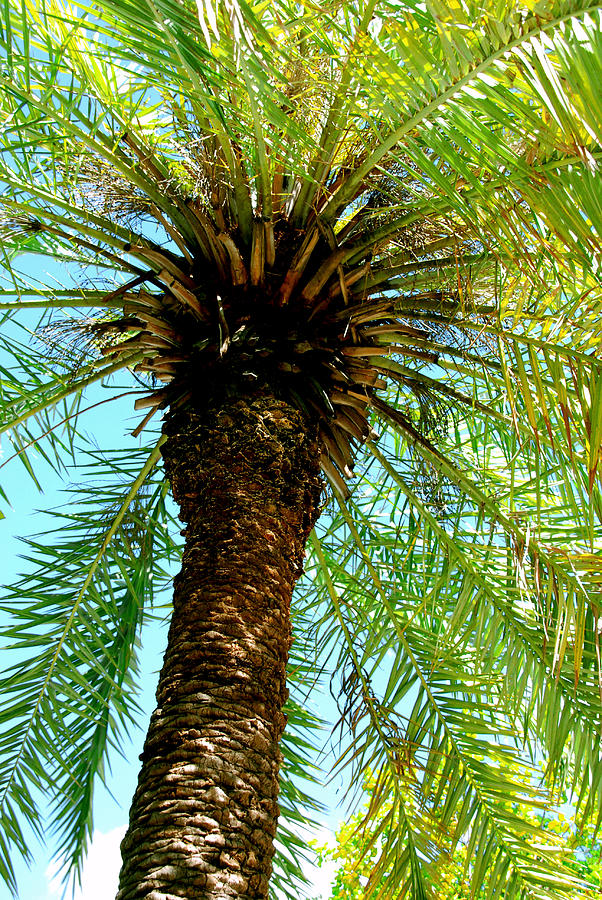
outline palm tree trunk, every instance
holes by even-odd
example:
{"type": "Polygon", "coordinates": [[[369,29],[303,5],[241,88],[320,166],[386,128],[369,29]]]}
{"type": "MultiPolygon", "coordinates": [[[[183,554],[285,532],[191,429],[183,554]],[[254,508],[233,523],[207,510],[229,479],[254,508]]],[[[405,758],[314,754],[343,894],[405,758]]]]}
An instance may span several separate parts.
{"type": "Polygon", "coordinates": [[[143,763],[122,848],[123,862],[118,899],[187,900],[267,897],[278,811],[279,742],[286,720],[281,708],[286,698],[285,668],[291,641],[289,608],[293,587],[302,570],[305,541],[317,517],[321,486],[316,432],[296,409],[266,393],[252,397],[227,401],[199,415],[179,412],[166,421],[163,457],[181,518],[187,523],[182,568],[175,580],[173,617],[157,693],[157,702],[141,758],[143,763]]]}

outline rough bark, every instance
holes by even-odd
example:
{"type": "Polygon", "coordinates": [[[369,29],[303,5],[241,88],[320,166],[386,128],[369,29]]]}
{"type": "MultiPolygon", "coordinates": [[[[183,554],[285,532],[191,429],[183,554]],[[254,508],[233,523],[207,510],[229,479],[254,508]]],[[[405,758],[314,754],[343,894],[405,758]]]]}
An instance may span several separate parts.
{"type": "Polygon", "coordinates": [[[279,740],[286,722],[281,708],[286,698],[285,669],[291,639],[289,610],[292,590],[302,568],[305,542],[318,514],[320,486],[316,432],[295,409],[270,395],[227,401],[199,415],[183,412],[166,420],[167,439],[163,452],[166,470],[186,528],[182,568],[174,583],[174,611],[154,711],[142,756],[142,768],[130,815],[130,826],[122,844],[123,865],[118,900],[216,900],[220,898],[266,898],[278,812],[279,740]]]}

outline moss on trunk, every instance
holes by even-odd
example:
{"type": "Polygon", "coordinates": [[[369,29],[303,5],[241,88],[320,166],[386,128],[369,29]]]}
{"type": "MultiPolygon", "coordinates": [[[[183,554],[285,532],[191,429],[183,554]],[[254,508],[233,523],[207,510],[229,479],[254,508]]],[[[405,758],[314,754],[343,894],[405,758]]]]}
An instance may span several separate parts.
{"type": "Polygon", "coordinates": [[[317,516],[321,485],[316,431],[295,409],[269,394],[225,401],[201,415],[182,411],[166,419],[165,431],[168,436],[163,452],[166,470],[186,528],[182,568],[175,580],[173,617],[153,715],[142,756],[142,768],[130,815],[130,826],[122,845],[123,863],[118,900],[266,898],[278,812],[279,742],[285,723],[282,707],[287,695],[285,668],[291,641],[289,609],[293,587],[302,570],[304,545],[317,516]]]}

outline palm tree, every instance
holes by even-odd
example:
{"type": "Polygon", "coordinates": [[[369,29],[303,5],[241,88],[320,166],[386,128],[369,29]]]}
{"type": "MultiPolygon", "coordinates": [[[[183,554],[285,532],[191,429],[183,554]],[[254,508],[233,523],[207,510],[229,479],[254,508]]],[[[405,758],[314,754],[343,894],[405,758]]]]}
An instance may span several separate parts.
{"type": "MultiPolygon", "coordinates": [[[[29,570],[7,593],[14,663],[4,675],[0,775],[0,871],[14,887],[9,851],[29,853],[24,823],[40,828],[39,790],[48,793],[60,853],[76,870],[90,832],[93,786],[134,712],[135,647],[152,594],[151,565],[160,576],[175,545],[168,533],[170,489],[186,528],[168,642],[123,851],[119,897],[266,898],[274,852],[282,746],[284,806],[302,819],[295,782],[309,738],[301,698],[325,667],[342,700],[340,765],[357,785],[368,768],[379,773],[367,817],[383,822],[371,885],[385,872],[394,896],[427,897],[429,865],[445,840],[467,842],[473,889],[492,897],[576,897],[580,887],[535,826],[508,811],[511,803],[549,804],[559,789],[571,789],[584,821],[599,815],[601,501],[598,471],[602,434],[599,255],[602,49],[599,2],[455,2],[255,3],[176,0],[49,0],[4,5],[0,166],[4,281],[2,427],[36,478],[36,451],[57,467],[69,455],[88,462],[83,489],[48,538],[29,541],[29,570]],[[146,449],[127,441],[117,452],[81,451],[83,400],[108,383],[114,397],[134,390],[146,449]],[[59,264],[46,279],[18,261],[29,253],[59,264]],[[297,640],[286,686],[292,619],[297,640]],[[287,714],[297,730],[281,743],[287,714]],[[18,338],[23,328],[37,334],[34,344],[18,338]],[[31,308],[44,313],[34,329],[31,308]]],[[[295,863],[285,856],[282,886],[295,896],[295,863]]]]}

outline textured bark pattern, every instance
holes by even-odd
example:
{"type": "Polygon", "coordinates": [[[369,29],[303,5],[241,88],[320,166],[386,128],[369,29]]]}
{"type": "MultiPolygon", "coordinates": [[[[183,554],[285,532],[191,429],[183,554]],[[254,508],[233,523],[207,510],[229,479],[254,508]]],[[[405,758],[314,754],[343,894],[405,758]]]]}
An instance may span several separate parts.
{"type": "Polygon", "coordinates": [[[229,401],[201,416],[180,413],[167,421],[163,460],[186,527],[182,570],[175,580],[174,612],[153,715],[142,756],[143,764],[130,816],[130,828],[122,844],[123,864],[118,900],[163,900],[267,897],[278,811],[279,740],[286,722],[281,708],[286,698],[285,669],[291,639],[289,612],[292,589],[302,570],[304,544],[317,516],[321,486],[315,433],[298,411],[269,395],[229,401]]]}

